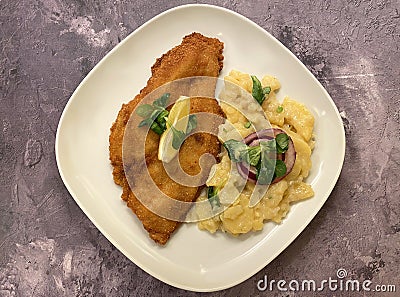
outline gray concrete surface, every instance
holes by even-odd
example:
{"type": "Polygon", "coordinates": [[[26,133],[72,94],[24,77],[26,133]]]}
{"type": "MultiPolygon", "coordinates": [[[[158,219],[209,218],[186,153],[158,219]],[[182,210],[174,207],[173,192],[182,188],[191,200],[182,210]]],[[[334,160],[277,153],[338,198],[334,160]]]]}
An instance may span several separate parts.
{"type": "MultiPolygon", "coordinates": [[[[176,289],[160,282],[137,267],[111,245],[82,212],[68,193],[61,180],[55,163],[54,144],[57,124],[64,107],[75,88],[98,61],[121,40],[143,23],[164,10],[190,1],[64,0],[0,0],[0,7],[0,162],[0,296],[197,296],[201,294],[176,289]]],[[[315,75],[331,95],[343,117],[347,140],[346,158],[341,176],[328,201],[309,226],[280,256],[254,276],[236,287],[206,295],[211,296],[400,296],[400,113],[400,53],[400,2],[396,0],[366,1],[362,0],[284,1],[216,1],[205,2],[229,8],[246,16],[270,32],[291,50],[315,75]],[[371,280],[372,286],[396,284],[397,293],[325,291],[319,293],[301,292],[259,291],[256,283],[266,275],[271,279],[297,280],[310,279],[320,280],[335,276],[338,268],[345,268],[350,277],[360,281],[371,280]]]]}

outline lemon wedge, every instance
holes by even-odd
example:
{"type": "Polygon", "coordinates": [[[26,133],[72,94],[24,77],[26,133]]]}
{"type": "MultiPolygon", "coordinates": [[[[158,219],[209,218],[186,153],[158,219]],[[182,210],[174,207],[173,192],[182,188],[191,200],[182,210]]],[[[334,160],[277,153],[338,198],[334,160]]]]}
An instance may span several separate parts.
{"type": "Polygon", "coordinates": [[[189,119],[190,107],[190,98],[186,96],[180,96],[171,109],[168,116],[168,120],[166,124],[167,128],[161,136],[159,144],[158,155],[158,159],[162,161],[167,163],[171,161],[177,155],[178,151],[172,145],[173,137],[173,133],[171,129],[171,125],[177,130],[185,132],[187,128],[189,119]]]}

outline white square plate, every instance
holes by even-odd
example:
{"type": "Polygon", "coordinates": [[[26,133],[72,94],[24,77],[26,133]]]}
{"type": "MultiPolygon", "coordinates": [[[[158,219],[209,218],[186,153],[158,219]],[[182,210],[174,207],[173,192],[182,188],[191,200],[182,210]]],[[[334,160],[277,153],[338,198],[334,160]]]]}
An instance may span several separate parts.
{"type": "Polygon", "coordinates": [[[329,95],[315,78],[295,56],[271,35],[253,22],[234,12],[218,7],[206,5],[185,5],[166,11],[144,24],[106,55],[81,83],[70,99],[61,117],[56,136],[56,155],[58,168],[65,185],[76,202],[107,239],[134,263],[153,276],[173,286],[194,291],[215,291],[233,286],[249,278],[277,257],[300,233],[318,212],[330,194],[338,178],[343,164],[345,147],[344,129],[337,109],[329,95]],[[306,105],[315,115],[315,131],[317,142],[312,157],[313,167],[307,182],[312,184],[315,194],[313,198],[294,205],[282,224],[266,223],[263,231],[236,238],[220,233],[214,235],[198,230],[196,224],[185,224],[178,229],[165,247],[158,246],[150,239],[139,221],[120,198],[121,188],[113,183],[108,155],[108,142],[109,130],[122,104],[133,98],[146,83],[151,74],[150,68],[158,57],[181,42],[182,38],[195,31],[210,37],[216,37],[225,43],[223,76],[233,69],[257,75],[272,74],[280,80],[282,87],[278,94],[278,98],[288,95],[306,105]]]}

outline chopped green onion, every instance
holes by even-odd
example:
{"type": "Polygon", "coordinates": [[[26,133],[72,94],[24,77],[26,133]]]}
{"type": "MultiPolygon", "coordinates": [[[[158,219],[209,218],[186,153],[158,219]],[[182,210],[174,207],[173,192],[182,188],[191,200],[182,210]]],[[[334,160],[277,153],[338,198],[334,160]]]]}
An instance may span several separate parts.
{"type": "Polygon", "coordinates": [[[245,123],[244,125],[245,129],[246,127],[247,129],[251,127],[251,122],[249,121],[245,123]]]}
{"type": "Polygon", "coordinates": [[[165,110],[162,110],[158,115],[156,119],[156,121],[160,123],[161,122],[165,122],[165,118],[169,115],[169,111],[165,110]]]}
{"type": "Polygon", "coordinates": [[[263,88],[263,94],[266,95],[270,94],[271,90],[271,88],[267,86],[268,87],[263,88]]]}
{"type": "Polygon", "coordinates": [[[283,107],[282,106],[278,106],[276,110],[277,113],[281,113],[283,111],[283,107]]]}
{"type": "Polygon", "coordinates": [[[151,131],[152,130],[159,135],[161,135],[164,131],[159,125],[158,123],[154,122],[153,122],[150,127],[151,131]]]}

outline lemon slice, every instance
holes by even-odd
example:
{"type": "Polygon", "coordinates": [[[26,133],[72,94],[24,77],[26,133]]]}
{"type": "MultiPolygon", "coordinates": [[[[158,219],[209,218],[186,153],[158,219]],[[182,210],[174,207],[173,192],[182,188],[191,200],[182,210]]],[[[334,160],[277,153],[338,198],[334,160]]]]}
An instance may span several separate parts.
{"type": "Polygon", "coordinates": [[[172,147],[173,133],[171,129],[171,125],[177,130],[186,132],[188,124],[190,109],[190,98],[186,96],[180,96],[170,111],[168,117],[167,128],[161,136],[159,144],[158,155],[158,159],[164,162],[169,163],[177,154],[179,151],[172,147]]]}

